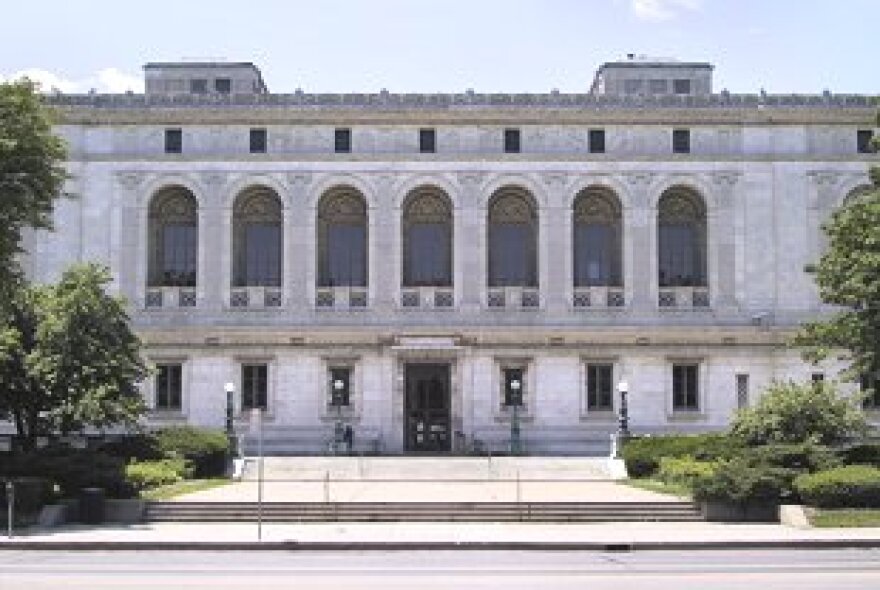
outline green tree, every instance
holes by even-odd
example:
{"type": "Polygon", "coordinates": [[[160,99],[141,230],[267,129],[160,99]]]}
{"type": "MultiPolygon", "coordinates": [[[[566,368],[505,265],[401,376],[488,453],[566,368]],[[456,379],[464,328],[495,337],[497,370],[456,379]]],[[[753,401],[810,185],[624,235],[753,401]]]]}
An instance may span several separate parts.
{"type": "Polygon", "coordinates": [[[62,140],[52,132],[52,113],[42,102],[34,84],[28,81],[0,84],[0,306],[11,297],[11,291],[22,276],[15,255],[21,251],[22,230],[27,227],[51,229],[53,202],[62,192],[63,185],[68,176],[65,167],[66,149],[62,140]]]}
{"type": "MultiPolygon", "coordinates": [[[[815,276],[822,301],[841,308],[830,317],[806,323],[793,340],[794,345],[803,348],[805,357],[813,363],[843,350],[842,360],[849,361],[849,377],[853,379],[863,375],[880,375],[880,167],[871,167],[870,176],[873,186],[871,190],[852,199],[834,213],[823,229],[830,242],[818,265],[806,268],[815,276]]],[[[875,152],[880,146],[879,138],[874,138],[873,145],[875,152]]]]}
{"type": "Polygon", "coordinates": [[[774,383],[753,407],[739,410],[731,423],[730,434],[749,445],[759,445],[777,443],[799,443],[812,442],[825,445],[835,444],[865,433],[867,429],[865,416],[853,398],[841,396],[832,384],[824,381],[810,384],[798,384],[790,381],[774,383]]]}
{"type": "Polygon", "coordinates": [[[107,270],[91,264],[69,268],[56,285],[24,287],[17,289],[10,308],[11,321],[0,333],[0,418],[11,419],[26,445],[32,446],[37,436],[52,432],[64,434],[78,431],[88,426],[101,428],[116,424],[134,424],[146,409],[137,386],[147,373],[140,356],[140,342],[131,330],[123,301],[107,294],[105,289],[110,280],[107,270]]]}

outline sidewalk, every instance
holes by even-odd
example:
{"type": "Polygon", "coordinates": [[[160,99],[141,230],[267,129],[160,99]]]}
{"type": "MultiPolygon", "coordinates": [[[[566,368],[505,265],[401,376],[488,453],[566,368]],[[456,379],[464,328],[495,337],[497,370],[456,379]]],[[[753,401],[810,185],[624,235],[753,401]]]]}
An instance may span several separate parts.
{"type": "Polygon", "coordinates": [[[93,527],[71,526],[42,531],[33,529],[11,539],[0,538],[0,549],[88,549],[117,550],[132,549],[251,550],[255,549],[316,550],[463,549],[617,550],[682,549],[725,549],[755,547],[800,548],[839,547],[880,547],[880,528],[816,529],[798,529],[776,524],[730,524],[697,522],[693,523],[619,523],[585,524],[500,523],[365,523],[267,524],[262,526],[262,542],[258,544],[256,524],[194,524],[160,523],[93,527]]]}

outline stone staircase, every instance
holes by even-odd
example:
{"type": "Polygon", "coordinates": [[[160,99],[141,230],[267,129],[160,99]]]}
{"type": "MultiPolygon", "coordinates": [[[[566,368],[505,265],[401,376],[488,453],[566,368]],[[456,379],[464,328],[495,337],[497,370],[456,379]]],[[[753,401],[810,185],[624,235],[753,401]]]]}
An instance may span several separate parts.
{"type": "Polygon", "coordinates": [[[691,502],[672,501],[668,502],[405,502],[279,502],[263,503],[261,510],[255,502],[151,502],[147,504],[145,518],[146,522],[256,522],[261,512],[263,522],[284,523],[307,522],[574,522],[589,523],[612,522],[682,522],[703,520],[698,510],[691,502]]]}

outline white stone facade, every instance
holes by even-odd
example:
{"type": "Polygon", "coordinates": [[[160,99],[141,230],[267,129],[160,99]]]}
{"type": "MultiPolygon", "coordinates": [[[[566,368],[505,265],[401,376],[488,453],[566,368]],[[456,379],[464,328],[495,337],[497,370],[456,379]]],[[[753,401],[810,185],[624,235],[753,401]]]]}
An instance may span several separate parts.
{"type": "MultiPolygon", "coordinates": [[[[406,453],[405,367],[416,362],[449,366],[449,452],[507,448],[512,410],[503,405],[503,368],[523,368],[523,407],[518,410],[525,453],[604,453],[620,407],[616,391],[612,408],[595,412],[587,408],[587,364],[612,364],[613,382],[628,381],[630,428],[635,432],[694,431],[722,428],[743,398],[743,374],[749,403],[774,379],[806,379],[819,370],[833,377],[839,366],[809,367],[784,344],[799,322],[822,312],[814,284],[803,270],[823,249],[820,224],[854,190],[868,183],[867,170],[874,157],[856,153],[856,130],[872,129],[873,110],[863,97],[710,97],[703,99],[593,99],[585,95],[447,95],[268,95],[264,98],[146,100],[141,96],[56,97],[64,118],[57,128],[71,148],[71,190],[79,197],[57,204],[56,231],[29,237],[28,271],[36,280],[54,281],[68,264],[84,259],[109,265],[117,292],[126,297],[151,363],[180,363],[182,397],[179,411],[151,412],[151,424],[185,422],[220,427],[224,421],[226,381],[242,388],[242,364],[267,365],[269,448],[282,452],[324,452],[340,417],[354,429],[356,449],[406,453]],[[368,272],[364,308],[317,308],[317,208],[322,195],[337,186],[354,187],[367,202],[368,272]],[[493,306],[487,284],[488,205],[496,189],[519,186],[533,197],[537,210],[538,298],[534,307],[493,306]],[[452,304],[435,308],[432,288],[421,288],[417,307],[402,305],[402,208],[407,195],[421,185],[439,188],[452,203],[452,304]],[[247,306],[232,306],[232,222],[235,197],[253,185],[270,188],[282,202],[283,268],[279,306],[262,306],[263,289],[251,287],[247,306]],[[177,306],[178,288],[167,288],[161,306],[148,305],[148,211],[156,192],[167,186],[185,186],[198,202],[197,276],[193,306],[177,306]],[[622,209],[622,305],[607,307],[604,288],[592,287],[590,306],[577,305],[573,276],[573,204],[580,190],[596,186],[612,190],[622,209]],[[702,198],[706,208],[707,302],[694,307],[693,288],[674,288],[675,306],[663,305],[658,279],[658,200],[669,187],[688,187],[702,198]],[[699,400],[688,412],[674,409],[672,365],[697,365],[699,400]],[[350,405],[337,412],[329,406],[328,370],[336,365],[351,368],[350,405]],[[163,153],[164,129],[182,129],[182,154],[163,153]],[[672,129],[690,129],[690,154],[671,153],[672,129]],[[267,153],[248,153],[250,128],[267,129],[267,153]],[[351,153],[334,153],[334,128],[351,128],[351,153]],[[436,153],[418,153],[421,128],[436,128],[436,153]],[[503,153],[504,129],[521,130],[521,153],[503,153]],[[587,136],[593,128],[605,129],[605,153],[590,153],[587,136]]],[[[153,378],[144,385],[144,396],[155,405],[153,378]]]]}

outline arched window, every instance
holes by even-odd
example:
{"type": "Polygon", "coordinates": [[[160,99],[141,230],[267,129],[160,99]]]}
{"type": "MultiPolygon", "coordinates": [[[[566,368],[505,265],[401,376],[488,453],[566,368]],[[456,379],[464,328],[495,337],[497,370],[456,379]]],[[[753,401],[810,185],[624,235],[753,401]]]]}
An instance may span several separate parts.
{"type": "Polygon", "coordinates": [[[403,242],[403,287],[427,286],[452,286],[452,221],[450,204],[445,194],[438,189],[425,187],[412,192],[404,205],[402,222],[403,242]]]}
{"type": "Polygon", "coordinates": [[[489,287],[517,286],[526,287],[536,287],[538,283],[537,262],[537,217],[532,197],[527,191],[513,187],[499,189],[492,198],[489,206],[488,221],[488,279],[489,287]]]}
{"type": "Polygon", "coordinates": [[[621,257],[621,214],[619,202],[613,192],[600,188],[589,188],[580,192],[573,205],[573,275],[575,287],[606,286],[622,286],[621,257]]]}
{"type": "Polygon", "coordinates": [[[148,250],[149,254],[148,283],[151,287],[174,286],[192,287],[196,285],[198,237],[197,199],[189,190],[180,186],[162,188],[154,196],[149,207],[148,250]]]}
{"type": "Polygon", "coordinates": [[[681,188],[668,189],[661,197],[658,206],[658,232],[659,248],[658,253],[659,285],[663,287],[698,286],[707,286],[706,258],[706,211],[701,197],[689,189],[681,188]]]}
{"type": "Polygon", "coordinates": [[[233,287],[256,286],[281,287],[283,251],[282,208],[276,192],[264,187],[252,187],[242,192],[236,199],[233,212],[233,287]]]}
{"type": "Polygon", "coordinates": [[[329,191],[321,199],[318,210],[318,286],[323,287],[346,286],[356,286],[363,287],[367,285],[367,210],[364,198],[357,190],[349,187],[340,187],[329,191]]]}

